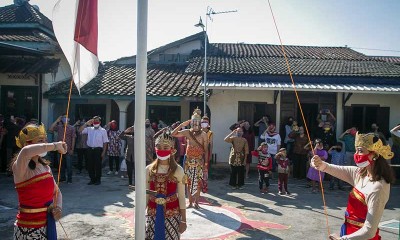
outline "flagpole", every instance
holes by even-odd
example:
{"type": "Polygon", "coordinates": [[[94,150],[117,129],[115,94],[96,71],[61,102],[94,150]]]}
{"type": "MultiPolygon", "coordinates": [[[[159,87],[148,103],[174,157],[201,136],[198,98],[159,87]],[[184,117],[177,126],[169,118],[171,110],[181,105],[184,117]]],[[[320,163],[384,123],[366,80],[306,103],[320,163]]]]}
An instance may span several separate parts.
{"type": "Polygon", "coordinates": [[[147,28],[148,6],[148,0],[138,0],[137,9],[137,45],[136,68],[135,103],[135,136],[134,140],[135,158],[135,206],[135,239],[141,240],[145,238],[145,220],[146,198],[145,169],[145,165],[146,161],[145,156],[145,130],[146,96],[147,64],[147,28]]]}

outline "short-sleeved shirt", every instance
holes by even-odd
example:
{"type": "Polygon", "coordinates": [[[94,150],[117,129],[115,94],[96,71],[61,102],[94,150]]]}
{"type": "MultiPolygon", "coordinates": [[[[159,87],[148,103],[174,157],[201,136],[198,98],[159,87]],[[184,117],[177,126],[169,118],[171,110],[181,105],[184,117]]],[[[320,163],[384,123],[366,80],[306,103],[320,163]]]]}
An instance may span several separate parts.
{"type": "Polygon", "coordinates": [[[267,134],[265,136],[265,142],[267,143],[268,147],[268,153],[275,155],[278,151],[278,145],[281,145],[281,138],[279,134],[278,134],[271,136],[267,134]]]}
{"type": "Polygon", "coordinates": [[[345,134],[340,140],[342,140],[345,144],[345,151],[348,152],[355,152],[355,137],[353,135],[349,134],[345,134]]]}
{"type": "MultiPolygon", "coordinates": [[[[75,147],[71,145],[73,144],[73,139],[76,138],[76,134],[74,126],[68,125],[67,124],[65,138],[65,143],[67,144],[67,148],[68,152],[71,148],[71,147],[73,148],[75,147]]],[[[54,128],[54,132],[57,132],[57,141],[63,141],[64,133],[64,126],[65,125],[59,124],[54,128]]]]}
{"type": "Polygon", "coordinates": [[[88,134],[87,144],[89,148],[101,147],[102,149],[104,143],[108,143],[109,141],[107,134],[107,132],[104,128],[100,127],[96,129],[97,128],[91,127],[87,127],[80,133],[83,134],[88,134]]]}

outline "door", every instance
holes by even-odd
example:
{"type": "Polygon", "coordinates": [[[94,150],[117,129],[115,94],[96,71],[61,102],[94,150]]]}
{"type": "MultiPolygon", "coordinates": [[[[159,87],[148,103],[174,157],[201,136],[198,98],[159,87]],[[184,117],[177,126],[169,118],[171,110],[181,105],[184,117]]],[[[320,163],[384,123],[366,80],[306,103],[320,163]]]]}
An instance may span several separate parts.
{"type": "Polygon", "coordinates": [[[6,114],[10,116],[21,117],[25,117],[28,122],[32,118],[38,119],[39,115],[38,110],[38,87],[36,86],[31,87],[9,86],[1,86],[1,94],[0,113],[6,114]]]}

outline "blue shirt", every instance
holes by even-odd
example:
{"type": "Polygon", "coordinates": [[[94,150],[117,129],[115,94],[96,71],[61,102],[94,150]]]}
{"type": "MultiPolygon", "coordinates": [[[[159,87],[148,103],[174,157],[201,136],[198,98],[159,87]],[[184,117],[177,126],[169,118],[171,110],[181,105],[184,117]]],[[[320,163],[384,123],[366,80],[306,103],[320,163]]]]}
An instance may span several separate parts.
{"type": "Polygon", "coordinates": [[[345,146],[345,151],[348,152],[353,152],[354,154],[355,150],[355,136],[354,136],[350,134],[346,134],[339,140],[342,140],[344,142],[345,146]]]}
{"type": "Polygon", "coordinates": [[[330,153],[332,157],[331,159],[331,163],[337,165],[343,166],[346,165],[346,161],[345,159],[346,155],[344,151],[338,152],[336,150],[332,150],[330,153]]]}

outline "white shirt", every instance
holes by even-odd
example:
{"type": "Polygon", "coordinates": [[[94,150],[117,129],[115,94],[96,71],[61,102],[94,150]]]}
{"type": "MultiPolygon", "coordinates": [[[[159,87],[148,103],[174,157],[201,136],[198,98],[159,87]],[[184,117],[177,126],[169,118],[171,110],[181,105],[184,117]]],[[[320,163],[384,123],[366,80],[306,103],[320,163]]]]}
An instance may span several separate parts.
{"type": "Polygon", "coordinates": [[[265,136],[265,142],[267,143],[268,147],[268,153],[271,154],[275,155],[278,151],[278,145],[281,145],[281,138],[279,134],[277,134],[273,136],[272,137],[267,134],[265,136]]]}
{"type": "Polygon", "coordinates": [[[103,144],[106,143],[110,142],[109,141],[106,130],[104,128],[100,127],[96,129],[97,128],[91,127],[87,127],[80,133],[83,134],[88,134],[87,143],[88,147],[92,148],[96,147],[100,147],[103,148],[103,144]]]}

